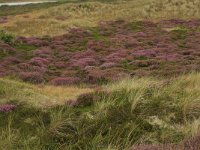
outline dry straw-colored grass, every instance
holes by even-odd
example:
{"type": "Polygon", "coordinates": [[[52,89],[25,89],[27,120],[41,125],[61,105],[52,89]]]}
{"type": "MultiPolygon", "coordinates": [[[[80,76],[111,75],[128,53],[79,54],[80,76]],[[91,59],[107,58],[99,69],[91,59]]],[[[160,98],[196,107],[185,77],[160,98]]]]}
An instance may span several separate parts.
{"type": "Polygon", "coordinates": [[[69,3],[61,4],[58,6],[40,10],[36,10],[30,13],[22,14],[8,17],[8,23],[0,25],[0,29],[6,30],[16,35],[31,36],[38,36],[51,35],[49,36],[58,35],[67,32],[70,28],[75,27],[92,27],[97,25],[101,21],[122,19],[129,20],[141,20],[145,19],[157,21],[163,19],[169,19],[180,18],[184,19],[199,18],[200,10],[200,0],[139,0],[141,1],[135,0],[126,1],[120,0],[118,1],[109,3],[95,2],[89,2],[69,3]]]}
{"type": "Polygon", "coordinates": [[[58,35],[63,33],[73,27],[92,27],[97,25],[99,21],[113,20],[120,19],[139,19],[143,18],[142,15],[143,7],[149,4],[153,0],[148,0],[138,1],[135,0],[131,1],[121,1],[113,3],[90,2],[74,3],[68,3],[47,9],[42,10],[40,11],[36,11],[26,14],[11,16],[8,18],[9,22],[0,26],[0,29],[4,29],[14,34],[18,35],[31,36],[58,35]]]}
{"type": "Polygon", "coordinates": [[[9,101],[20,101],[29,103],[35,106],[45,106],[58,105],[65,104],[68,100],[72,100],[76,99],[79,95],[92,92],[92,90],[88,88],[77,87],[73,86],[63,87],[59,87],[43,85],[33,85],[21,82],[11,80],[3,78],[0,78],[0,93],[1,103],[9,101]]]}
{"type": "Polygon", "coordinates": [[[152,3],[144,8],[145,15],[149,17],[147,18],[158,19],[169,19],[174,18],[191,19],[199,19],[200,17],[200,1],[198,0],[159,0],[152,3]]]}

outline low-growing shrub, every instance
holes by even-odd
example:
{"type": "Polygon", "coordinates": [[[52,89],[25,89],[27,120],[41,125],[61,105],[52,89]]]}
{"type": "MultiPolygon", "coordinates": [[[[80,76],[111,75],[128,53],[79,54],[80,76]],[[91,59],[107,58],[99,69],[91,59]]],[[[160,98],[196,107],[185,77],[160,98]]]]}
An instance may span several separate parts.
{"type": "Polygon", "coordinates": [[[6,43],[11,44],[13,42],[14,38],[14,36],[2,30],[0,30],[0,40],[1,40],[6,43]]]}
{"type": "Polygon", "coordinates": [[[23,81],[37,84],[42,83],[45,81],[42,73],[38,72],[23,72],[21,73],[20,73],[19,77],[20,75],[20,77],[23,81]]]}

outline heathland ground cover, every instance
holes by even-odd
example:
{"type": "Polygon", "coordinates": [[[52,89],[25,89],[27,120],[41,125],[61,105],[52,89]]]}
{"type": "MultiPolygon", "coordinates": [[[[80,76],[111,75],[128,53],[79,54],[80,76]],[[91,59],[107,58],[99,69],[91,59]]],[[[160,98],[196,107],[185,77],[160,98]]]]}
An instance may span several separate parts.
{"type": "Polygon", "coordinates": [[[200,75],[199,70],[200,58],[200,25],[199,14],[200,2],[196,0],[162,0],[158,1],[152,0],[123,0],[112,1],[100,0],[98,1],[65,1],[49,4],[41,4],[16,7],[4,7],[0,8],[0,53],[0,148],[7,150],[117,150],[127,149],[138,150],[200,150],[200,75]]]}

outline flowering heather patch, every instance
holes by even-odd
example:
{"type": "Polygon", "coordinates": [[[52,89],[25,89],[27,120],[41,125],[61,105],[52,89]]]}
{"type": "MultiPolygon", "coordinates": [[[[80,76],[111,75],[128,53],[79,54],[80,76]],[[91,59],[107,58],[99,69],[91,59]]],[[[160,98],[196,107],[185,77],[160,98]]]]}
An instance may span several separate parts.
{"type": "Polygon", "coordinates": [[[43,55],[51,55],[52,53],[52,51],[50,47],[42,47],[34,51],[34,55],[38,56],[43,55]]]}
{"type": "Polygon", "coordinates": [[[30,64],[34,66],[40,66],[41,67],[48,64],[49,62],[49,60],[45,58],[37,57],[32,58],[29,62],[29,64],[30,64]]]}
{"type": "Polygon", "coordinates": [[[18,70],[20,72],[18,73],[23,72],[38,72],[45,73],[47,71],[47,67],[45,66],[41,66],[33,65],[29,63],[21,63],[17,65],[16,64],[15,70],[18,70]]]}
{"type": "Polygon", "coordinates": [[[104,51],[107,47],[108,49],[108,44],[107,44],[103,41],[89,41],[87,44],[87,49],[89,49],[99,52],[100,51],[104,51]]]}
{"type": "Polygon", "coordinates": [[[118,63],[122,60],[126,58],[128,55],[127,51],[128,53],[128,51],[123,50],[119,50],[115,52],[110,54],[107,56],[106,56],[104,60],[106,61],[104,62],[113,62],[118,63]]]}
{"type": "MultiPolygon", "coordinates": [[[[53,37],[44,38],[30,37],[17,37],[13,44],[8,44],[2,41],[0,43],[0,57],[1,75],[16,75],[20,77],[25,81],[40,83],[45,81],[49,82],[53,79],[52,83],[61,84],[60,79],[53,81],[57,78],[70,77],[74,78],[79,77],[81,82],[95,83],[100,80],[115,80],[119,74],[127,74],[133,76],[160,76],[167,75],[171,76],[192,71],[199,71],[200,54],[199,50],[200,44],[199,45],[200,36],[199,32],[200,20],[191,20],[187,21],[181,20],[170,20],[154,23],[149,21],[129,22],[121,20],[115,21],[101,22],[97,28],[86,29],[74,28],[64,35],[53,37]],[[35,45],[35,50],[30,46],[35,45]]],[[[74,84],[70,80],[69,84],[74,84]]],[[[62,82],[68,84],[68,81],[62,82]]]]}
{"type": "Polygon", "coordinates": [[[55,67],[59,69],[66,68],[67,66],[68,65],[64,62],[60,61],[59,62],[55,62],[54,64],[54,68],[55,67]]]}
{"type": "Polygon", "coordinates": [[[184,145],[183,143],[184,146],[182,146],[186,149],[192,150],[196,150],[200,149],[200,135],[198,135],[188,140],[184,141],[184,145]]]}
{"type": "Polygon", "coordinates": [[[8,57],[5,59],[4,60],[6,61],[11,63],[9,64],[17,64],[23,62],[20,60],[21,59],[14,56],[10,56],[8,57]]]}
{"type": "Polygon", "coordinates": [[[0,65],[0,77],[2,77],[6,75],[6,68],[2,65],[0,65]]]}
{"type": "Polygon", "coordinates": [[[132,55],[138,57],[142,57],[140,56],[147,57],[155,57],[157,54],[158,56],[158,54],[157,50],[145,49],[147,50],[143,50],[133,51],[132,55]]]}
{"type": "Polygon", "coordinates": [[[0,45],[1,51],[2,51],[9,54],[15,53],[16,51],[13,47],[6,43],[0,41],[0,45]]]}
{"type": "Polygon", "coordinates": [[[87,58],[82,58],[77,60],[73,60],[70,62],[72,67],[78,67],[83,68],[87,66],[94,66],[98,64],[98,62],[93,58],[89,58],[85,57],[87,58]]]}
{"type": "Polygon", "coordinates": [[[29,38],[26,38],[24,42],[29,45],[38,46],[38,47],[47,46],[49,45],[49,42],[45,40],[39,38],[33,37],[29,38]]]}
{"type": "Polygon", "coordinates": [[[62,76],[64,76],[71,77],[76,76],[77,72],[77,70],[67,70],[69,69],[66,70],[62,72],[62,76]]]}
{"type": "Polygon", "coordinates": [[[63,50],[59,50],[57,54],[56,55],[57,58],[61,61],[65,61],[65,62],[69,60],[73,55],[73,54],[74,53],[63,50]]]}
{"type": "Polygon", "coordinates": [[[145,37],[148,35],[146,33],[142,32],[137,32],[132,36],[136,37],[140,37],[138,38],[145,37]]]}
{"type": "Polygon", "coordinates": [[[94,69],[87,70],[87,76],[85,80],[87,81],[85,82],[92,83],[96,83],[101,80],[104,80],[104,72],[98,68],[94,68],[94,69]]]}
{"type": "Polygon", "coordinates": [[[139,44],[139,42],[137,40],[133,39],[129,40],[128,39],[125,43],[125,47],[128,48],[133,48],[138,46],[139,44]]]}
{"type": "Polygon", "coordinates": [[[173,62],[174,61],[175,62],[182,59],[183,56],[182,56],[178,54],[165,54],[167,55],[163,55],[159,57],[158,58],[165,61],[170,62],[170,61],[173,62]]]}
{"type": "Polygon", "coordinates": [[[1,17],[0,20],[0,24],[4,24],[8,22],[8,18],[6,17],[1,17]]]}
{"type": "Polygon", "coordinates": [[[98,55],[95,51],[91,50],[87,50],[83,51],[74,53],[73,57],[74,59],[78,59],[88,57],[96,57],[94,56],[98,55]]]}
{"type": "Polygon", "coordinates": [[[9,112],[13,111],[16,107],[16,105],[12,104],[0,104],[0,112],[6,113],[9,112]]]}

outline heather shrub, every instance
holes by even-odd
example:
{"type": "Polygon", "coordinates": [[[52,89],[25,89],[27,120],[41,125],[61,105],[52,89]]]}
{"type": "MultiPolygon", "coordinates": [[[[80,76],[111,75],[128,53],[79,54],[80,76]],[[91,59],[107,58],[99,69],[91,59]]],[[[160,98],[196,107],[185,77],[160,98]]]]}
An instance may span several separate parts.
{"type": "Polygon", "coordinates": [[[123,60],[123,58],[124,60],[127,55],[127,51],[125,51],[121,50],[121,52],[119,49],[119,51],[112,53],[108,55],[104,58],[105,62],[112,62],[117,63],[123,60]]]}
{"type": "Polygon", "coordinates": [[[0,41],[0,58],[4,58],[4,57],[12,55],[16,53],[16,50],[7,44],[5,43],[1,43],[0,41]]]}
{"type": "Polygon", "coordinates": [[[71,60],[70,64],[71,62],[71,66],[76,67],[85,68],[83,67],[90,66],[94,66],[98,64],[98,61],[93,58],[87,57],[89,58],[85,57],[87,58],[83,58],[76,60],[71,60]]]}
{"type": "Polygon", "coordinates": [[[6,17],[1,17],[0,20],[0,24],[4,24],[8,22],[8,18],[6,17]]]}
{"type": "Polygon", "coordinates": [[[188,149],[195,150],[200,149],[200,137],[199,132],[197,136],[196,134],[196,136],[184,141],[182,145],[182,147],[186,148],[184,149],[188,149]]]}
{"type": "Polygon", "coordinates": [[[107,42],[101,41],[92,41],[92,40],[88,42],[87,45],[87,49],[90,49],[95,51],[98,52],[105,50],[108,46],[109,47],[107,42]]]}
{"type": "Polygon", "coordinates": [[[158,53],[157,51],[152,49],[153,50],[149,49],[146,49],[148,50],[141,50],[133,51],[132,55],[138,57],[142,57],[140,56],[147,57],[154,57],[159,54],[158,53]]]}
{"type": "Polygon", "coordinates": [[[97,54],[95,51],[91,50],[84,50],[86,51],[76,52],[73,56],[73,58],[75,59],[88,58],[86,57],[90,58],[94,58],[97,54]]]}
{"type": "Polygon", "coordinates": [[[16,107],[16,105],[12,104],[0,104],[0,112],[5,113],[13,111],[16,107]]]}
{"type": "Polygon", "coordinates": [[[177,19],[158,22],[146,21],[142,21],[135,23],[130,23],[122,20],[103,22],[96,28],[83,29],[77,28],[71,30],[66,34],[54,37],[43,38],[31,37],[17,37],[14,44],[0,43],[0,59],[1,57],[0,63],[4,69],[0,71],[2,75],[5,74],[9,75],[18,74],[18,72],[40,72],[45,73],[45,79],[48,81],[57,77],[65,76],[65,73],[66,70],[71,71],[76,71],[76,73],[66,75],[68,77],[79,77],[86,82],[95,83],[96,80],[107,81],[112,80],[109,73],[108,69],[119,68],[119,70],[113,72],[114,78],[120,74],[124,74],[144,76],[155,75],[160,77],[164,75],[173,76],[180,74],[198,70],[198,57],[199,53],[198,50],[200,45],[198,41],[200,37],[198,33],[198,27],[200,24],[199,20],[188,20],[188,21],[177,19]],[[142,31],[131,32],[131,24],[136,27],[140,26],[142,31]],[[26,43],[31,40],[40,42],[41,44],[36,46],[26,43]],[[71,52],[67,51],[67,48],[80,48],[84,51],[75,51],[71,52]],[[105,35],[101,34],[105,31],[110,31],[112,34],[105,35]],[[174,66],[179,67],[178,71],[174,70],[174,66]],[[12,61],[9,57],[14,57],[17,59],[12,61]],[[101,49],[96,51],[94,47],[101,49]],[[184,66],[181,70],[180,66],[184,66]],[[94,73],[96,69],[98,73],[94,73]],[[193,27],[190,30],[189,26],[193,27]]]}
{"type": "Polygon", "coordinates": [[[42,47],[34,51],[34,55],[39,56],[44,54],[45,55],[50,55],[52,52],[50,47],[42,47]]]}
{"type": "Polygon", "coordinates": [[[130,39],[125,42],[125,47],[128,48],[134,48],[139,45],[139,42],[137,40],[133,39],[130,39]]]}
{"type": "Polygon", "coordinates": [[[49,61],[48,59],[39,57],[35,57],[31,59],[28,63],[34,66],[38,66],[42,67],[43,66],[48,65],[49,61]]]}
{"type": "Polygon", "coordinates": [[[157,57],[162,60],[168,61],[171,62],[169,61],[174,62],[175,62],[181,59],[181,55],[175,54],[165,54],[167,55],[162,55],[157,57]]]}
{"type": "Polygon", "coordinates": [[[86,78],[86,81],[90,83],[97,83],[101,81],[102,80],[104,80],[104,72],[101,70],[97,68],[92,69],[88,70],[86,78]]]}
{"type": "Polygon", "coordinates": [[[45,81],[43,75],[43,73],[37,72],[23,72],[19,74],[20,79],[24,80],[23,81],[37,84],[42,83],[45,81]]]}
{"type": "Polygon", "coordinates": [[[19,60],[21,59],[14,56],[10,56],[4,59],[4,63],[5,65],[7,61],[8,62],[11,64],[18,64],[22,62],[23,61],[19,60]]]}
{"type": "Polygon", "coordinates": [[[5,67],[1,65],[0,66],[0,77],[5,76],[7,74],[6,71],[5,67]]]}
{"type": "Polygon", "coordinates": [[[59,69],[66,68],[67,66],[65,62],[59,61],[61,62],[56,62],[55,61],[54,66],[59,69]]]}
{"type": "Polygon", "coordinates": [[[48,46],[49,44],[49,42],[45,40],[39,38],[33,37],[29,37],[31,38],[26,38],[26,40],[25,40],[28,45],[31,45],[41,47],[48,46]]]}

